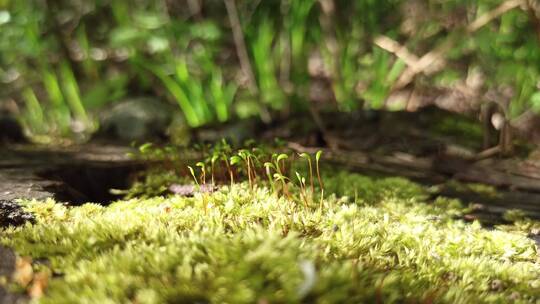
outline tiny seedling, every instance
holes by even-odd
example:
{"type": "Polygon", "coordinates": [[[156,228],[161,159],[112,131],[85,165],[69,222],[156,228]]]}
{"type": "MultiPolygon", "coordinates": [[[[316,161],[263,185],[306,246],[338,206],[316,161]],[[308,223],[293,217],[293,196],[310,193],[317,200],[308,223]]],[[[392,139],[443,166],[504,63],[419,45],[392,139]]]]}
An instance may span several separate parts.
{"type": "Polygon", "coordinates": [[[197,161],[196,166],[201,168],[201,174],[200,178],[201,184],[205,185],[206,183],[206,165],[202,162],[198,162],[197,161]]]}
{"type": "Polygon", "coordinates": [[[231,166],[230,161],[230,156],[228,156],[232,154],[232,149],[231,147],[225,139],[222,139],[222,141],[216,145],[215,149],[218,153],[218,158],[219,158],[224,162],[229,175],[229,176],[231,187],[234,185],[234,173],[231,166]]]}
{"type": "MultiPolygon", "coordinates": [[[[188,167],[188,168],[196,184],[196,189],[197,187],[198,192],[201,192],[202,198],[204,209],[204,213],[207,214],[208,205],[207,202],[206,194],[201,191],[201,187],[199,183],[194,170],[193,167],[189,166],[188,167]]],[[[202,177],[203,175],[204,177],[204,163],[202,167],[200,166],[201,162],[200,162],[195,165],[201,167],[202,169],[201,178],[204,182],[204,180],[202,177]]]]}
{"type": "Polygon", "coordinates": [[[322,151],[320,150],[318,151],[317,152],[315,157],[316,161],[316,172],[319,184],[321,190],[319,207],[321,211],[322,209],[324,194],[324,187],[321,176],[320,171],[320,167],[319,165],[320,159],[322,155],[322,151]]]}
{"type": "Polygon", "coordinates": [[[298,155],[301,156],[299,157],[306,159],[306,160],[308,164],[309,175],[310,183],[310,195],[309,199],[311,200],[314,195],[314,183],[312,163],[311,157],[309,154],[305,153],[302,153],[298,155]]]}
{"type": "Polygon", "coordinates": [[[247,174],[249,183],[250,189],[253,189],[253,179],[252,181],[250,170],[251,170],[250,165],[250,163],[248,155],[248,151],[244,149],[243,149],[239,151],[238,150],[237,155],[233,155],[230,159],[230,163],[231,165],[235,165],[243,163],[245,164],[245,170],[247,174]]]}
{"type": "Polygon", "coordinates": [[[257,166],[261,167],[261,163],[260,159],[263,157],[264,153],[261,149],[257,148],[253,148],[251,153],[247,156],[251,158],[252,170],[252,172],[254,180],[258,179],[257,178],[257,169],[256,171],[257,166]]]}
{"type": "Polygon", "coordinates": [[[190,172],[190,173],[194,180],[197,187],[200,187],[200,185],[197,178],[194,170],[193,167],[189,166],[187,166],[190,172]]]}
{"type": "Polygon", "coordinates": [[[155,147],[153,143],[148,142],[139,146],[138,151],[138,156],[140,159],[147,160],[151,160],[156,159],[163,156],[162,154],[163,154],[161,149],[157,147],[155,147]]]}
{"type": "Polygon", "coordinates": [[[302,201],[303,201],[306,208],[308,208],[308,197],[306,187],[306,181],[304,177],[302,176],[297,172],[295,172],[300,185],[300,197],[302,201]]]}
{"type": "Polygon", "coordinates": [[[283,171],[281,171],[281,169],[280,168],[280,172],[283,172],[285,171],[285,159],[289,158],[288,157],[288,155],[283,153],[278,155],[277,154],[276,160],[276,164],[278,164],[279,166],[280,161],[284,161],[282,162],[283,164],[283,171]]]}
{"type": "Polygon", "coordinates": [[[211,178],[212,186],[215,186],[215,164],[219,157],[219,154],[216,152],[214,152],[211,158],[211,178]]]}
{"type": "Polygon", "coordinates": [[[143,154],[146,154],[150,152],[153,147],[153,144],[149,142],[142,144],[139,148],[139,152],[143,154]]]}
{"type": "Polygon", "coordinates": [[[250,182],[250,189],[253,189],[254,185],[255,178],[253,174],[253,166],[251,154],[249,151],[246,151],[245,154],[245,161],[247,165],[247,170],[248,178],[250,182]]]}
{"type": "Polygon", "coordinates": [[[273,177],[277,182],[281,182],[282,184],[282,190],[286,197],[290,200],[292,199],[290,194],[288,190],[287,184],[288,178],[285,176],[279,173],[275,173],[273,176],[273,177]]]}
{"type": "Polygon", "coordinates": [[[277,180],[281,181],[284,194],[290,199],[291,197],[288,188],[287,179],[283,172],[285,171],[285,161],[288,157],[288,155],[283,153],[281,154],[274,154],[272,155],[272,159],[274,163],[276,171],[276,174],[274,174],[274,178],[278,177],[277,180]],[[283,171],[280,164],[280,163],[281,161],[283,164],[283,171]]]}
{"type": "Polygon", "coordinates": [[[273,194],[276,196],[278,195],[275,183],[275,180],[273,179],[272,172],[271,170],[274,169],[274,171],[276,170],[274,164],[273,164],[270,162],[265,162],[264,165],[265,169],[268,179],[270,185],[272,189],[273,194]]]}
{"type": "Polygon", "coordinates": [[[227,153],[223,152],[222,151],[221,158],[225,163],[227,170],[229,174],[230,181],[231,187],[234,185],[234,175],[227,153]]]}
{"type": "Polygon", "coordinates": [[[255,176],[253,172],[252,171],[254,170],[253,165],[253,154],[249,151],[245,149],[240,149],[242,150],[239,150],[236,156],[231,157],[231,164],[236,164],[242,162],[245,164],[245,168],[248,178],[249,185],[251,190],[253,190],[255,176]]]}

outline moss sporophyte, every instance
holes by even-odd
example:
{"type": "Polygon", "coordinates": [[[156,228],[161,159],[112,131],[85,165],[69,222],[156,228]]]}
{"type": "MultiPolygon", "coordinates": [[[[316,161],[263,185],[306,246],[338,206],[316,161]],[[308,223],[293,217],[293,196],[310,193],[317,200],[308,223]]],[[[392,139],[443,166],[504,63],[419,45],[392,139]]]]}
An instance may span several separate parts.
{"type": "MultiPolygon", "coordinates": [[[[225,173],[225,183],[214,192],[187,197],[176,195],[159,195],[120,200],[106,207],[92,203],[71,207],[52,201],[19,201],[25,210],[33,215],[36,222],[2,230],[1,244],[14,248],[18,255],[41,263],[30,263],[34,273],[49,273],[47,289],[33,301],[41,303],[168,303],[179,301],[213,303],[307,303],[537,303],[540,298],[540,266],[536,244],[518,229],[485,229],[477,222],[467,223],[460,218],[466,209],[459,201],[441,197],[433,201],[425,187],[401,178],[376,178],[331,169],[320,171],[320,153],[315,154],[315,172],[310,172],[308,159],[297,167],[286,154],[261,155],[258,151],[248,150],[259,158],[260,163],[244,154],[244,159],[231,150],[220,164],[225,167],[233,155],[241,159],[233,164],[245,174],[230,185],[225,173]],[[306,200],[318,185],[322,193],[318,206],[306,200]],[[268,180],[257,179],[255,171],[264,169],[268,180]],[[291,168],[299,184],[290,180],[285,167],[291,168]]],[[[136,190],[140,194],[143,188],[154,193],[154,185],[175,179],[168,173],[152,171],[155,176],[143,180],[136,190]]],[[[208,181],[203,177],[209,166],[218,171],[218,161],[188,168],[197,187],[208,181]]],[[[40,279],[32,276],[19,290],[27,290],[40,279]]]]}

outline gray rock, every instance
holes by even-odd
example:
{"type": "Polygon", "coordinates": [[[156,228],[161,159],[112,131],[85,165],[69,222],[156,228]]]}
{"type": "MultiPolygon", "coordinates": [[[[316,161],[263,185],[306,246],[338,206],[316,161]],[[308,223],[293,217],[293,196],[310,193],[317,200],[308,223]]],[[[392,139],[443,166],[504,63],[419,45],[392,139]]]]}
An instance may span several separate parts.
{"type": "Polygon", "coordinates": [[[178,107],[158,99],[150,97],[138,97],[123,100],[113,105],[111,108],[104,111],[100,118],[100,130],[97,137],[105,138],[127,142],[134,141],[142,141],[162,139],[166,136],[167,129],[173,119],[179,112],[178,107]]]}
{"type": "MultiPolygon", "coordinates": [[[[16,257],[14,252],[10,249],[0,245],[0,277],[10,278],[15,271],[16,257]]],[[[0,285],[0,303],[5,304],[13,304],[28,303],[29,301],[28,297],[22,294],[17,294],[10,291],[4,286],[0,285]]]]}

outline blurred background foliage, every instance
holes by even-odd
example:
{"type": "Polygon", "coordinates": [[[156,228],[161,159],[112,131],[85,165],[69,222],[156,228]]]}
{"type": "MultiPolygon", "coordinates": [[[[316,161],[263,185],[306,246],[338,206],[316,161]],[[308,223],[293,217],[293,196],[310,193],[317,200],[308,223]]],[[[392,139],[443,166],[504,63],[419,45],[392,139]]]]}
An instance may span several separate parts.
{"type": "Polygon", "coordinates": [[[537,1],[463,0],[280,0],[263,1],[205,0],[32,0],[28,1],[0,0],[0,102],[20,119],[29,135],[37,141],[48,142],[54,137],[83,141],[100,128],[100,115],[125,98],[152,96],[146,103],[158,100],[174,105],[183,122],[190,127],[254,116],[269,121],[275,114],[284,115],[316,107],[345,111],[377,109],[413,110],[429,102],[457,112],[477,112],[483,103],[493,100],[503,108],[508,119],[517,118],[524,113],[540,113],[540,16],[537,1]]]}

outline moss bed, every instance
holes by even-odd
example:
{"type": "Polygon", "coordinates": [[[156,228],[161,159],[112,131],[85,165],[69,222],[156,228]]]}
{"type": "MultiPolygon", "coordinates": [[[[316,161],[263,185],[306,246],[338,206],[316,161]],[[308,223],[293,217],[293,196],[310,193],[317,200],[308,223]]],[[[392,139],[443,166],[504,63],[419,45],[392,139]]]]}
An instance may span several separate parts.
{"type": "MultiPolygon", "coordinates": [[[[71,207],[51,201],[21,201],[25,208],[36,216],[36,223],[3,231],[0,242],[15,249],[19,256],[32,258],[33,273],[47,278],[45,292],[32,300],[41,303],[509,303],[540,303],[540,265],[537,245],[519,230],[486,229],[477,222],[467,223],[459,217],[466,210],[458,201],[444,198],[429,201],[427,189],[401,178],[375,179],[356,174],[337,172],[324,177],[326,194],[321,209],[317,203],[307,207],[297,201],[273,194],[261,181],[253,190],[245,183],[221,187],[212,194],[197,194],[193,197],[161,196],[118,201],[107,207],[93,204],[71,207]]],[[[13,290],[30,289],[33,283],[29,281],[27,286],[10,284],[13,290]]]]}

